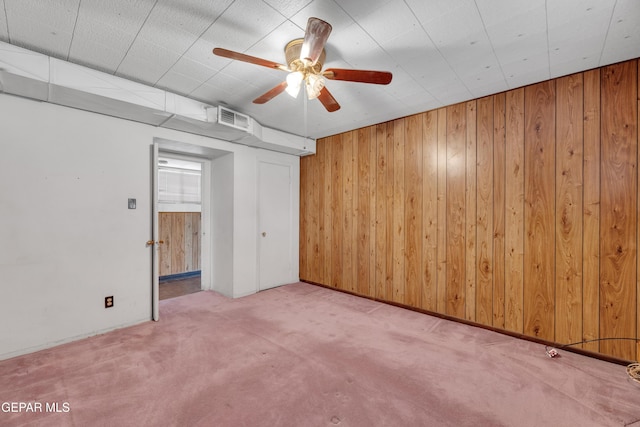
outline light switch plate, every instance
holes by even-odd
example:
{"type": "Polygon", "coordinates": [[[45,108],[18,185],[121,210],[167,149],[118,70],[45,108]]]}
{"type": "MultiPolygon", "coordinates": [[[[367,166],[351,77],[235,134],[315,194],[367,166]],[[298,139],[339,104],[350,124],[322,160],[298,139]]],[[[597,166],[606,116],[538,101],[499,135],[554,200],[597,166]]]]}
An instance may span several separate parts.
{"type": "Polygon", "coordinates": [[[134,198],[129,198],[128,201],[128,209],[136,209],[136,199],[134,198]]]}

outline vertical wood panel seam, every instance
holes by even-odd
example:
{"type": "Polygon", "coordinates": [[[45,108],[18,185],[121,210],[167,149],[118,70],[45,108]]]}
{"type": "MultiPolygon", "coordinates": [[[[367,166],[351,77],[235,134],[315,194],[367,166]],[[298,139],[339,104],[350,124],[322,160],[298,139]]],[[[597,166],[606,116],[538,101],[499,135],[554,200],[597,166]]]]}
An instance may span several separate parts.
{"type": "Polygon", "coordinates": [[[554,139],[553,144],[554,161],[553,165],[553,169],[552,202],[552,210],[554,219],[552,227],[553,245],[552,261],[553,271],[552,298],[554,311],[553,322],[553,334],[552,338],[555,342],[557,323],[556,319],[557,303],[556,297],[557,295],[557,277],[556,273],[557,259],[556,241],[557,237],[557,204],[556,200],[557,188],[557,164],[558,160],[557,151],[558,140],[557,129],[558,131],[557,120],[558,111],[557,104],[557,80],[555,79],[551,82],[554,97],[553,101],[554,111],[553,119],[554,129],[553,135],[554,139]]]}
{"type": "MultiPolygon", "coordinates": [[[[583,114],[582,123],[583,155],[582,159],[583,165],[580,176],[576,176],[574,183],[578,181],[582,182],[582,191],[577,193],[582,195],[582,204],[581,219],[583,225],[586,217],[585,209],[589,209],[595,217],[589,219],[591,232],[595,232],[600,239],[613,236],[612,231],[607,228],[603,228],[601,222],[602,213],[608,213],[607,222],[615,224],[617,217],[611,211],[614,207],[613,203],[617,203],[617,199],[611,199],[611,196],[606,196],[606,185],[603,189],[603,184],[609,183],[612,188],[616,188],[614,183],[610,182],[618,175],[612,175],[605,169],[611,160],[616,160],[616,152],[611,149],[606,151],[609,160],[602,158],[603,150],[607,149],[605,141],[611,138],[602,133],[605,132],[615,135],[614,131],[611,127],[612,116],[615,112],[610,111],[608,112],[602,110],[606,103],[611,111],[611,104],[617,102],[615,97],[620,90],[625,90],[624,87],[620,88],[612,88],[616,81],[610,81],[607,88],[609,96],[605,102],[604,98],[601,93],[591,94],[588,104],[591,110],[599,110],[594,112],[598,117],[594,117],[593,120],[599,120],[596,127],[594,123],[587,123],[594,128],[589,132],[594,132],[598,134],[590,138],[591,150],[595,149],[598,152],[590,157],[598,156],[594,163],[592,158],[588,159],[595,164],[589,165],[589,171],[584,167],[585,153],[584,149],[586,122],[585,114],[592,114],[592,111],[587,112],[586,85],[582,85],[582,110],[583,114]],[[589,184],[589,200],[586,199],[587,190],[585,184],[585,179],[592,179],[588,177],[591,176],[598,181],[597,185],[589,184]],[[610,201],[604,207],[600,202],[603,197],[609,197],[610,201]],[[609,118],[609,123],[604,123],[603,115],[607,115],[609,118]],[[593,99],[595,95],[599,99],[593,99]],[[604,172],[610,174],[605,176],[604,172]]],[[[617,328],[618,324],[607,320],[608,309],[605,309],[602,304],[608,303],[606,299],[606,285],[602,281],[602,269],[608,266],[604,263],[609,262],[602,257],[603,253],[603,249],[613,254],[614,248],[610,248],[606,245],[601,247],[599,243],[596,247],[590,248],[587,244],[586,239],[582,239],[579,243],[572,239],[573,242],[581,244],[573,247],[576,249],[581,248],[582,253],[578,256],[592,255],[597,258],[587,267],[585,257],[577,270],[581,275],[581,288],[575,290],[579,292],[582,289],[581,297],[578,301],[582,304],[582,318],[592,318],[594,323],[587,328],[585,327],[586,323],[582,322],[579,326],[581,338],[584,339],[585,333],[590,334],[597,333],[598,338],[613,332],[602,327],[617,328]],[[585,303],[598,309],[592,316],[585,317],[585,303]],[[586,280],[590,280],[590,290],[591,294],[588,296],[584,293],[586,280]],[[585,277],[585,273],[589,275],[589,278],[585,277]],[[589,251],[587,255],[584,250],[589,251]],[[591,330],[595,327],[597,331],[591,330]]],[[[548,297],[549,305],[543,304],[542,307],[548,307],[549,312],[540,314],[536,314],[530,311],[532,315],[536,316],[540,315],[542,319],[553,321],[553,326],[549,333],[554,339],[558,339],[563,329],[558,327],[558,317],[563,311],[561,305],[565,298],[564,294],[557,294],[564,289],[559,284],[561,279],[557,274],[558,270],[554,267],[561,261],[560,254],[565,252],[557,247],[561,224],[558,216],[561,212],[558,211],[564,206],[564,202],[557,197],[557,193],[564,188],[561,183],[557,178],[557,174],[563,171],[564,156],[556,154],[552,159],[554,160],[553,167],[550,165],[544,170],[549,171],[553,170],[554,178],[552,183],[545,180],[539,181],[545,184],[541,186],[539,183],[533,182],[531,188],[542,188],[547,187],[549,191],[553,192],[553,202],[548,204],[545,210],[554,221],[553,226],[546,224],[553,237],[545,238],[542,241],[544,251],[550,243],[554,245],[553,252],[546,255],[548,258],[544,260],[544,264],[552,262],[555,270],[549,279],[554,281],[548,284],[548,291],[545,291],[541,294],[549,293],[548,297]]],[[[632,195],[632,197],[637,197],[634,201],[636,206],[635,213],[631,212],[628,213],[630,223],[626,226],[636,226],[635,232],[631,235],[627,234],[627,238],[624,239],[624,243],[635,244],[635,258],[630,260],[625,261],[626,277],[630,276],[632,270],[635,275],[636,281],[635,286],[627,284],[624,288],[629,290],[624,292],[636,292],[636,297],[634,302],[633,300],[634,307],[627,311],[625,317],[631,317],[635,314],[635,322],[630,319],[625,320],[620,324],[623,328],[622,333],[629,333],[635,330],[635,336],[640,337],[640,258],[638,255],[638,248],[640,248],[640,215],[637,214],[640,210],[640,197],[632,195]],[[629,324],[633,322],[633,326],[629,324]]],[[[447,236],[446,232],[450,225],[456,226],[453,222],[455,218],[449,218],[446,214],[446,210],[440,215],[441,209],[436,208],[435,212],[436,226],[444,229],[444,238],[439,238],[437,231],[435,235],[435,240],[438,244],[433,248],[436,255],[435,272],[436,279],[435,288],[436,301],[441,300],[446,301],[446,296],[448,285],[446,282],[448,275],[446,265],[450,261],[446,255],[447,236]],[[439,260],[443,262],[443,265],[438,265],[439,260]],[[440,294],[445,292],[445,298],[440,294]],[[444,256],[442,251],[445,251],[444,256]]],[[[634,108],[638,110],[633,118],[625,114],[626,120],[633,120],[635,123],[635,134],[628,135],[630,144],[635,144],[636,155],[626,155],[628,159],[635,162],[635,170],[632,172],[628,170],[627,174],[632,173],[624,180],[640,190],[640,173],[637,166],[640,165],[640,150],[638,150],[639,140],[638,124],[640,120],[640,80],[636,79],[636,89],[635,93],[636,97],[634,108]]],[[[447,174],[448,163],[444,163],[436,162],[436,187],[441,189],[441,191],[435,191],[443,198],[436,203],[445,203],[446,208],[447,192],[450,189],[457,192],[449,185],[454,184],[459,188],[458,181],[449,181],[447,174]]],[[[562,127],[559,127],[559,122],[565,114],[559,112],[559,108],[555,107],[553,115],[547,115],[546,126],[554,125],[554,132],[547,134],[549,138],[554,138],[553,144],[550,140],[543,147],[545,150],[553,148],[553,152],[557,153],[560,140],[563,136],[562,127]]],[[[535,295],[535,288],[538,284],[526,279],[526,274],[522,271],[523,279],[523,291],[519,298],[522,309],[523,320],[527,318],[527,308],[524,301],[528,301],[529,295],[535,295]],[[530,294],[525,294],[527,281],[530,294]]],[[[438,145],[436,137],[436,156],[438,160],[442,157],[442,149],[446,152],[451,142],[451,135],[441,129],[441,121],[436,118],[435,123],[436,131],[435,136],[442,136],[443,142],[438,145]]],[[[527,173],[536,174],[531,168],[536,166],[535,160],[536,152],[532,151],[528,155],[526,146],[521,158],[523,159],[522,172],[526,179],[527,173]]],[[[377,208],[380,207],[374,198],[372,204],[371,219],[372,223],[371,230],[374,232],[384,231],[384,225],[381,229],[380,224],[375,224],[375,220],[378,216],[377,208]]],[[[592,81],[589,86],[595,88],[596,83],[593,80],[597,80],[598,90],[605,89],[602,84],[607,84],[604,80],[604,73],[605,67],[599,69],[599,74],[590,76],[592,81]]],[[[462,182],[467,190],[474,179],[477,187],[483,178],[477,169],[475,173],[466,175],[462,182]]],[[[506,163],[509,160],[506,151],[498,156],[505,165],[501,173],[502,179],[505,183],[509,176],[506,163]]],[[[499,258],[491,261],[492,267],[499,263],[505,263],[508,248],[505,242],[499,254],[499,258]]],[[[500,288],[505,295],[505,304],[506,302],[507,283],[506,268],[504,264],[505,272],[505,277],[502,284],[495,284],[496,277],[493,273],[490,278],[493,286],[500,286],[500,288]]],[[[553,91],[554,100],[557,106],[558,96],[558,88],[560,84],[557,79],[553,79],[547,87],[553,91]]],[[[521,250],[525,264],[531,257],[531,255],[535,255],[536,247],[530,246],[527,254],[527,244],[521,250]]],[[[527,102],[525,99],[522,108],[522,112],[525,122],[525,128],[528,115],[535,114],[535,102],[531,101],[531,105],[534,110],[533,112],[527,109],[527,102]]],[[[526,199],[531,197],[531,191],[524,193],[524,198],[518,202],[522,205],[522,211],[521,215],[524,219],[525,210],[532,208],[527,205],[526,199]]],[[[467,306],[472,301],[467,301],[465,296],[464,307],[465,314],[467,308],[477,316],[479,311],[477,303],[472,307],[467,306]]],[[[352,181],[352,192],[353,202],[359,205],[359,195],[356,189],[356,181],[352,181]]],[[[377,163],[371,163],[371,181],[377,188],[380,184],[376,182],[377,174],[374,175],[377,163]]],[[[425,218],[428,201],[427,198],[422,198],[421,206],[417,208],[425,218]]],[[[466,156],[468,138],[465,132],[465,161],[460,163],[465,164],[465,169],[469,169],[470,159],[466,156]]],[[[524,237],[528,230],[524,220],[518,227],[514,226],[511,230],[519,229],[524,237]]],[[[467,122],[465,126],[474,126],[477,137],[480,127],[480,123],[477,116],[474,123],[467,122]]],[[[481,212],[480,206],[477,202],[471,216],[477,219],[481,212]]],[[[640,77],[640,61],[636,60],[631,67],[635,67],[634,73],[637,73],[637,77],[640,77]]],[[[471,199],[465,198],[464,202],[460,205],[467,211],[471,207],[471,199]]],[[[373,252],[373,256],[383,256],[386,254],[376,254],[375,242],[377,238],[376,236],[370,243],[373,252]]],[[[491,197],[487,199],[492,206],[496,207],[496,194],[492,193],[491,197]]],[[[405,174],[403,176],[403,181],[405,189],[405,193],[411,178],[405,174]]],[[[332,198],[331,193],[327,195],[324,186],[321,190],[326,195],[322,196],[330,201],[332,198]]],[[[506,128],[502,134],[503,144],[507,144],[506,128]]],[[[506,200],[501,213],[506,216],[507,210],[506,200]]],[[[479,276],[479,270],[476,269],[476,276],[474,280],[477,286],[479,276]]],[[[427,258],[424,256],[425,250],[422,249],[422,262],[427,262],[427,258]]],[[[615,278],[616,269],[609,272],[610,277],[615,278]]],[[[640,353],[640,343],[634,350],[636,355],[640,353]]],[[[479,148],[476,143],[476,163],[477,165],[479,148]]],[[[352,174],[357,173],[356,165],[352,165],[352,174]]],[[[375,271],[375,264],[373,260],[369,260],[372,264],[371,271],[375,271]]],[[[624,96],[625,102],[629,102],[629,92],[624,96]]],[[[506,123],[507,106],[505,106],[504,112],[505,116],[503,119],[506,123]]],[[[385,165],[385,169],[389,168],[393,168],[393,160],[391,164],[385,165]]],[[[341,184],[343,188],[337,189],[337,188],[332,191],[344,191],[344,183],[341,184]]],[[[634,206],[633,204],[629,205],[629,199],[624,205],[628,208],[634,206]]],[[[425,234],[424,228],[427,224],[423,222],[421,234],[425,234]]],[[[326,250],[331,255],[331,245],[327,245],[326,250]]],[[[354,227],[358,225],[358,220],[354,220],[351,226],[354,227]]],[[[476,237],[476,244],[478,241],[478,230],[476,229],[474,233],[476,237]]],[[[536,311],[536,306],[530,305],[528,309],[536,311]]],[[[422,235],[420,243],[424,244],[427,242],[422,235]]],[[[462,256],[466,258],[471,255],[465,251],[462,256]]],[[[611,301],[618,306],[619,301],[615,298],[611,301]]],[[[305,239],[304,243],[311,246],[313,244],[309,241],[305,239]]],[[[476,253],[475,264],[479,261],[478,257],[480,253],[476,253]]],[[[374,153],[372,158],[377,159],[379,153],[374,153]]],[[[387,247],[382,250],[388,254],[390,249],[387,247]]],[[[305,205],[305,212],[313,205],[305,205]]],[[[327,218],[332,222],[341,218],[327,218]]],[[[421,269],[421,276],[424,276],[424,271],[425,265],[421,269]]],[[[494,103],[494,112],[498,112],[499,110],[494,103]]],[[[496,219],[493,214],[490,222],[494,222],[496,219]]],[[[304,181],[309,185],[310,176],[304,181]]],[[[326,166],[330,169],[332,165],[330,161],[326,166]]],[[[384,178],[388,179],[388,175],[385,170],[384,178]]],[[[426,169],[425,171],[422,179],[426,179],[426,169]]],[[[357,250],[357,246],[353,246],[352,251],[357,250]]],[[[616,70],[615,77],[621,72],[616,70]]],[[[325,209],[330,207],[328,202],[326,204],[325,209]]],[[[301,254],[303,256],[309,256],[309,253],[301,254]]],[[[426,282],[423,277],[424,284],[420,286],[426,286],[426,282]]],[[[421,295],[428,295],[425,293],[421,290],[421,295]]],[[[533,210],[538,209],[534,204],[533,210]]],[[[382,183],[386,187],[389,183],[382,183]]],[[[319,223],[312,226],[319,227],[319,223]]],[[[421,140],[424,148],[424,139],[421,140]]],[[[465,285],[465,294],[466,296],[467,290],[465,285]]],[[[546,217],[541,219],[546,222],[546,217]]],[[[392,299],[386,294],[387,299],[392,299]]],[[[629,70],[629,64],[625,70],[629,70]]],[[[442,121],[446,126],[446,120],[442,121]]],[[[387,152],[383,155],[387,158],[387,152]]],[[[374,186],[370,189],[374,192],[374,186]]],[[[342,243],[339,247],[345,247],[342,243]]],[[[308,268],[304,271],[310,272],[308,268]]],[[[401,159],[394,159],[395,162],[401,159]]],[[[580,282],[576,281],[579,287],[580,282]]],[[[388,145],[388,140],[384,146],[388,145]]],[[[385,209],[389,211],[389,206],[385,209]]],[[[375,279],[370,276],[370,280],[375,279]]],[[[628,81],[628,78],[622,80],[628,81]]],[[[406,233],[406,224],[404,224],[406,233]]],[[[628,299],[627,304],[631,302],[628,299]]],[[[438,113],[442,114],[442,110],[438,113]]],[[[517,203],[514,199],[513,203],[517,203]]],[[[328,236],[331,238],[336,236],[328,236]]],[[[492,246],[491,242],[487,242],[492,246]]],[[[378,147],[377,142],[375,147],[378,147]]],[[[544,157],[547,157],[546,152],[544,157]]]]}
{"type": "Polygon", "coordinates": [[[558,97],[557,84],[557,79],[552,80],[554,100],[554,115],[553,119],[554,129],[554,164],[553,197],[553,201],[552,212],[554,213],[553,230],[553,261],[552,265],[554,266],[553,277],[553,291],[552,300],[554,305],[553,334],[553,340],[555,341],[556,337],[557,323],[557,318],[556,316],[558,303],[557,298],[557,276],[556,272],[557,260],[557,251],[556,247],[557,231],[557,202],[556,197],[558,189],[557,181],[556,177],[557,177],[558,158],[557,154],[558,138],[558,127],[557,122],[558,114],[557,101],[558,97]]]}
{"type": "MultiPolygon", "coordinates": [[[[524,96],[523,108],[525,121],[524,122],[524,164],[523,171],[525,179],[524,187],[525,201],[525,209],[523,212],[523,228],[525,233],[527,232],[526,213],[527,208],[526,203],[527,192],[526,191],[526,179],[528,171],[528,166],[530,162],[527,156],[526,141],[527,137],[526,132],[526,119],[531,112],[532,111],[527,111],[527,107],[526,90],[524,96]]],[[[526,334],[526,321],[527,317],[525,312],[527,307],[526,300],[526,287],[523,291],[523,297],[522,301],[523,305],[523,330],[526,334]]],[[[526,240],[523,244],[523,251],[525,260],[524,265],[527,261],[527,255],[526,251],[527,247],[526,240]]],[[[526,271],[525,267],[523,264],[523,275],[526,277],[523,283],[523,287],[527,284],[526,271]]],[[[524,238],[526,238],[526,234],[523,234],[524,238]]]]}
{"type": "MultiPolygon", "coordinates": [[[[584,119],[587,113],[585,104],[586,92],[586,85],[584,81],[585,72],[581,73],[583,82],[582,89],[582,141],[583,145],[582,158],[582,165],[583,165],[581,178],[582,188],[582,198],[583,202],[582,204],[581,219],[583,223],[582,232],[584,237],[584,232],[585,202],[585,179],[586,175],[585,171],[584,162],[586,154],[584,124],[585,123],[584,119]]],[[[585,242],[583,237],[581,244],[581,256],[584,258],[581,266],[581,288],[582,292],[581,297],[581,314],[584,319],[585,303],[585,294],[584,290],[585,284],[585,265],[584,261],[585,247],[585,242]]],[[[583,320],[581,325],[580,340],[585,341],[585,329],[583,320]]],[[[582,349],[585,346],[581,345],[582,349]]]]}
{"type": "MultiPolygon", "coordinates": [[[[635,306],[636,310],[636,331],[635,336],[636,340],[640,337],[639,335],[640,321],[640,271],[640,258],[639,254],[640,250],[640,197],[636,197],[636,284],[636,302],[635,306]]],[[[636,124],[636,192],[640,192],[640,146],[640,60],[636,60],[636,94],[637,108],[635,120],[636,124]]],[[[640,344],[637,340],[636,343],[636,360],[640,358],[640,344]]]]}

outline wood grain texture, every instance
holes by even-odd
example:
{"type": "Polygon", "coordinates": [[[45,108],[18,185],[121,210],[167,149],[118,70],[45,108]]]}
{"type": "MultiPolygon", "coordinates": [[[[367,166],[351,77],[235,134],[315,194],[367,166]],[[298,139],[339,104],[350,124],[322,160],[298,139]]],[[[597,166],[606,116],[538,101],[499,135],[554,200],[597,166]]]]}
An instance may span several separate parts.
{"type": "Polygon", "coordinates": [[[465,250],[466,254],[465,283],[465,319],[475,321],[476,307],[476,224],[477,184],[476,180],[477,170],[477,143],[476,134],[477,112],[477,105],[476,101],[468,101],[466,105],[466,181],[465,191],[466,193],[465,210],[465,250]]]}
{"type": "Polygon", "coordinates": [[[583,302],[582,313],[583,331],[582,340],[591,342],[584,344],[583,348],[590,351],[598,352],[601,344],[595,340],[599,338],[599,294],[600,254],[599,250],[600,218],[600,126],[601,119],[600,100],[600,69],[585,72],[583,76],[584,86],[584,111],[583,130],[584,140],[583,201],[584,207],[582,221],[583,219],[583,302]]]}
{"type": "Polygon", "coordinates": [[[553,341],[555,329],[554,309],[555,289],[554,259],[555,217],[555,99],[555,82],[544,82],[525,88],[525,108],[527,112],[525,123],[525,252],[524,312],[525,316],[524,328],[525,334],[553,341]]]}
{"type": "Polygon", "coordinates": [[[321,268],[320,273],[321,281],[318,283],[331,284],[331,268],[332,230],[331,205],[332,183],[331,177],[332,175],[332,147],[330,138],[325,138],[317,145],[318,166],[322,179],[321,190],[319,196],[319,207],[321,214],[319,218],[320,222],[319,227],[319,257],[318,261],[321,268]]]}
{"type": "MultiPolygon", "coordinates": [[[[371,276],[371,262],[372,258],[371,247],[372,236],[371,219],[372,215],[371,196],[373,192],[371,188],[371,173],[375,170],[371,166],[371,150],[376,147],[372,143],[371,132],[371,128],[362,128],[357,131],[357,182],[355,186],[357,193],[357,210],[356,237],[357,241],[356,256],[356,292],[363,295],[370,295],[370,284],[374,282],[371,276]]],[[[375,227],[372,232],[375,233],[375,227]]]]}
{"type": "Polygon", "coordinates": [[[308,270],[309,276],[315,278],[311,280],[317,282],[320,278],[320,272],[322,268],[321,264],[320,245],[320,219],[321,211],[319,208],[319,196],[321,183],[319,175],[319,162],[313,161],[307,164],[307,184],[310,191],[305,198],[307,199],[306,204],[308,215],[307,233],[309,234],[308,245],[305,252],[312,261],[308,270]]]}
{"type": "Polygon", "coordinates": [[[342,270],[341,289],[351,291],[355,291],[356,275],[356,264],[355,260],[356,250],[356,245],[354,221],[355,221],[354,188],[354,144],[353,131],[342,134],[342,149],[343,157],[342,161],[343,169],[343,180],[342,184],[343,202],[339,214],[342,219],[342,270]]]}
{"type": "Polygon", "coordinates": [[[457,317],[464,318],[466,313],[465,306],[465,286],[466,280],[464,275],[466,271],[465,230],[465,184],[466,174],[465,167],[466,155],[465,151],[466,145],[466,111],[465,104],[457,104],[446,108],[447,116],[446,169],[446,308],[446,314],[457,317]]]}
{"type": "MultiPolygon", "coordinates": [[[[398,302],[561,343],[614,337],[635,338],[640,331],[640,261],[638,254],[640,215],[637,207],[640,178],[638,171],[638,60],[634,60],[411,116],[318,140],[317,154],[301,160],[301,273],[318,279],[313,281],[392,302],[398,302]]],[[[633,360],[638,357],[640,345],[628,340],[586,343],[583,348],[633,360]]]]}
{"type": "Polygon", "coordinates": [[[385,201],[387,210],[385,228],[385,245],[387,249],[386,253],[384,254],[386,267],[385,288],[385,294],[389,301],[393,301],[394,295],[393,289],[394,271],[394,220],[395,184],[394,176],[395,164],[394,127],[393,122],[389,122],[386,127],[386,146],[388,163],[386,169],[385,201]]]}
{"type": "Polygon", "coordinates": [[[369,292],[366,296],[371,296],[376,295],[376,266],[375,262],[376,256],[376,237],[379,232],[377,225],[376,215],[377,197],[377,185],[376,183],[377,175],[376,171],[377,161],[376,127],[371,125],[371,127],[362,129],[362,131],[368,133],[369,145],[369,163],[370,167],[369,174],[369,186],[371,190],[369,199],[370,213],[369,230],[370,228],[369,239],[369,251],[370,255],[369,264],[370,271],[369,292]]]}
{"type": "Polygon", "coordinates": [[[570,343],[582,341],[582,264],[583,232],[582,228],[583,202],[582,186],[583,174],[583,88],[582,73],[556,79],[556,203],[556,236],[555,243],[556,263],[555,267],[557,301],[555,314],[556,322],[555,340],[562,343],[570,343]]]}
{"type": "Polygon", "coordinates": [[[423,123],[422,152],[423,168],[422,197],[423,202],[422,215],[422,222],[423,226],[422,233],[423,284],[421,302],[421,309],[437,311],[437,225],[438,219],[437,215],[438,195],[437,181],[438,177],[438,129],[437,110],[421,114],[423,123]]]}
{"type": "Polygon", "coordinates": [[[503,329],[505,325],[505,176],[506,172],[505,157],[505,131],[506,109],[506,95],[502,93],[495,96],[494,107],[494,127],[493,150],[494,157],[493,172],[493,200],[494,204],[493,227],[493,247],[494,253],[493,260],[493,326],[503,329]]]}
{"type": "Polygon", "coordinates": [[[359,218],[360,214],[358,199],[359,194],[358,187],[359,182],[358,157],[358,130],[349,132],[352,138],[351,145],[352,146],[351,153],[351,210],[345,213],[351,217],[351,221],[350,238],[352,242],[351,247],[351,267],[348,273],[344,277],[350,277],[350,282],[346,288],[351,292],[357,292],[358,288],[358,274],[359,270],[358,253],[359,246],[358,239],[359,218]]]}
{"type": "Polygon", "coordinates": [[[193,254],[193,228],[192,217],[191,213],[184,214],[184,244],[183,242],[184,249],[184,264],[186,271],[197,271],[193,263],[192,252],[193,254]]]}
{"type": "Polygon", "coordinates": [[[422,142],[423,124],[421,115],[414,115],[404,119],[405,129],[404,133],[405,199],[405,237],[405,294],[404,303],[413,307],[421,308],[422,280],[422,196],[422,169],[423,165],[422,150],[422,142]]]}
{"type": "Polygon", "coordinates": [[[344,218],[343,213],[344,201],[343,180],[344,170],[343,135],[336,135],[331,137],[332,167],[331,218],[332,227],[331,244],[331,286],[339,289],[343,289],[344,237],[344,218]]]}
{"type": "Polygon", "coordinates": [[[163,242],[158,249],[159,261],[159,275],[163,276],[172,274],[172,252],[173,248],[172,227],[172,217],[171,213],[158,213],[158,234],[159,240],[163,242]]]}
{"type": "Polygon", "coordinates": [[[524,258],[524,89],[509,91],[506,95],[505,150],[505,281],[505,329],[519,333],[523,333],[523,292],[524,274],[523,270],[524,258]]]}
{"type": "Polygon", "coordinates": [[[485,325],[492,325],[493,313],[493,190],[493,131],[494,97],[487,97],[478,100],[477,125],[477,205],[476,215],[477,245],[476,261],[477,269],[476,278],[477,282],[476,289],[476,321],[485,325]]]}
{"type": "Polygon", "coordinates": [[[198,212],[161,212],[158,214],[159,220],[159,240],[163,241],[158,250],[159,258],[159,275],[164,276],[200,270],[201,260],[200,235],[199,237],[200,230],[201,214],[198,212]]]}
{"type": "MultiPolygon", "coordinates": [[[[601,138],[601,217],[600,240],[601,267],[600,314],[600,337],[636,337],[635,303],[637,298],[636,270],[637,266],[636,257],[637,197],[638,186],[637,171],[637,68],[632,61],[605,67],[602,71],[601,101],[602,109],[601,138]]],[[[601,352],[632,360],[636,359],[636,347],[632,341],[602,341],[600,348],[601,352]]]]}
{"type": "Polygon", "coordinates": [[[375,194],[376,200],[375,215],[376,223],[375,246],[375,297],[381,299],[386,299],[387,255],[387,176],[388,162],[389,164],[387,145],[387,124],[384,123],[376,126],[376,143],[377,149],[376,166],[376,189],[375,194]]]}
{"type": "Polygon", "coordinates": [[[184,244],[185,226],[185,215],[171,215],[171,239],[172,243],[171,254],[171,274],[179,273],[184,271],[185,263],[185,248],[184,244]]]}
{"type": "Polygon", "coordinates": [[[192,234],[191,239],[191,243],[192,247],[190,256],[191,258],[191,265],[194,271],[201,270],[201,261],[202,263],[201,254],[201,226],[202,228],[201,219],[201,212],[191,212],[191,232],[192,234]]]}
{"type": "Polygon", "coordinates": [[[447,280],[446,273],[447,267],[446,263],[447,247],[446,241],[447,237],[447,220],[446,216],[447,198],[446,172],[447,158],[446,148],[447,144],[447,112],[446,108],[437,109],[437,119],[438,123],[437,138],[437,213],[437,282],[436,305],[438,313],[446,313],[446,298],[447,280]]]}
{"type": "Polygon", "coordinates": [[[317,282],[320,278],[318,274],[317,250],[319,246],[318,237],[319,226],[318,221],[318,179],[316,175],[318,161],[317,163],[313,157],[301,157],[300,179],[301,187],[308,188],[307,197],[300,198],[300,234],[299,238],[300,244],[300,259],[299,274],[301,279],[317,282]],[[308,262],[301,262],[304,258],[308,262]]]}
{"type": "Polygon", "coordinates": [[[404,119],[398,119],[393,122],[393,154],[394,158],[393,179],[394,184],[393,201],[393,231],[392,244],[393,250],[392,301],[404,304],[405,292],[405,199],[404,131],[404,119]]]}
{"type": "MultiPolygon", "coordinates": [[[[299,262],[299,275],[302,280],[313,280],[310,270],[312,269],[312,262],[308,262],[312,259],[308,250],[309,245],[311,245],[311,217],[308,206],[310,202],[311,197],[305,197],[300,199],[300,206],[299,204],[300,216],[299,251],[300,255],[299,262]],[[307,263],[302,261],[307,260],[307,263]]],[[[309,176],[312,162],[311,157],[304,157],[300,159],[300,182],[301,188],[310,188],[311,184],[309,176]]]]}

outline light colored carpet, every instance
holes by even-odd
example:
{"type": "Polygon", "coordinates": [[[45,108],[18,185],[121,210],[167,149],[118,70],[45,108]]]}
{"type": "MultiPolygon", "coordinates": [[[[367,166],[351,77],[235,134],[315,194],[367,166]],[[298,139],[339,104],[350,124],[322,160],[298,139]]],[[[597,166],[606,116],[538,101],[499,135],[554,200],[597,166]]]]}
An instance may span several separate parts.
{"type": "Polygon", "coordinates": [[[201,292],[161,302],[161,322],[151,322],[35,353],[0,362],[0,401],[42,403],[43,411],[14,413],[3,403],[0,425],[5,426],[459,426],[625,426],[640,421],[640,387],[626,378],[625,367],[567,352],[554,359],[547,358],[541,345],[299,282],[232,301],[213,292],[201,292]],[[58,403],[59,412],[46,412],[46,404],[58,403]]]}

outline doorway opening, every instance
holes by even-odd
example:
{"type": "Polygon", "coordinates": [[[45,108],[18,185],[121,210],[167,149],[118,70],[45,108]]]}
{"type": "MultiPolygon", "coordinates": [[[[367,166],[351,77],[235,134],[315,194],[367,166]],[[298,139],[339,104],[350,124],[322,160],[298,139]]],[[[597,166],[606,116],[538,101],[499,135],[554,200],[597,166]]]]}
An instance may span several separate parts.
{"type": "Polygon", "coordinates": [[[158,276],[159,288],[159,300],[174,298],[202,290],[201,269],[202,258],[203,178],[203,161],[167,153],[159,153],[157,166],[158,230],[160,244],[158,248],[159,266],[158,276]]]}
{"type": "Polygon", "coordinates": [[[228,296],[232,295],[233,287],[233,258],[230,249],[233,245],[234,165],[234,152],[161,138],[155,138],[151,148],[152,168],[152,219],[151,230],[154,247],[152,254],[152,284],[151,301],[152,319],[157,322],[160,318],[159,289],[160,265],[160,249],[163,245],[159,233],[160,216],[158,195],[159,181],[158,167],[160,157],[195,162],[201,164],[201,185],[200,240],[200,289],[216,291],[228,296]]]}

